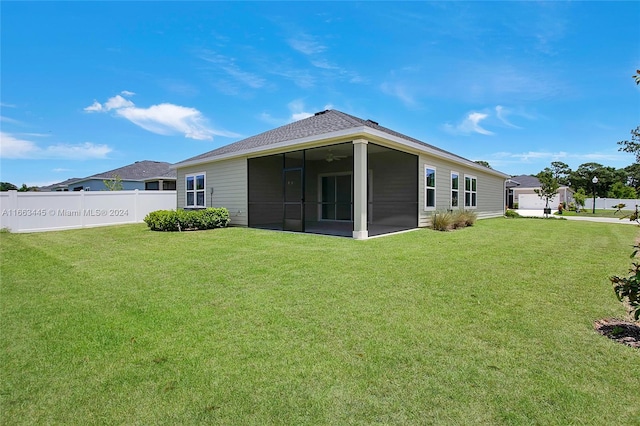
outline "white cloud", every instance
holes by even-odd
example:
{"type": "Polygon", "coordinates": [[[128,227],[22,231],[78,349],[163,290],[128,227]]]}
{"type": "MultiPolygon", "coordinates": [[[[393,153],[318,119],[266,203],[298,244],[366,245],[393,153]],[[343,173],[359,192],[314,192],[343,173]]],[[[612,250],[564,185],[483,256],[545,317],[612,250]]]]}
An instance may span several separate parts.
{"type": "Polygon", "coordinates": [[[64,172],[68,172],[72,171],[72,169],[60,168],[55,168],[51,170],[57,173],[64,172]]]}
{"type": "Polygon", "coordinates": [[[121,93],[122,95],[130,97],[135,95],[135,92],[127,91],[128,90],[125,90],[121,91],[121,93]]]}
{"type": "Polygon", "coordinates": [[[324,52],[328,48],[317,41],[312,36],[303,33],[296,38],[292,38],[287,41],[290,46],[295,50],[306,55],[311,55],[320,53],[324,52]]]}
{"type": "Polygon", "coordinates": [[[95,101],[94,102],[93,104],[89,106],[84,108],[84,111],[89,112],[98,112],[103,111],[103,107],[102,106],[99,102],[95,101]]]}
{"type": "Polygon", "coordinates": [[[409,107],[413,107],[417,106],[417,102],[404,85],[397,83],[392,83],[384,82],[380,87],[382,92],[388,95],[396,97],[402,101],[405,105],[409,107]]]}
{"type": "Polygon", "coordinates": [[[13,119],[5,116],[0,116],[0,122],[4,122],[19,125],[23,125],[23,123],[18,120],[13,119]]]}
{"type": "Polygon", "coordinates": [[[520,129],[522,128],[520,127],[515,125],[509,121],[508,122],[507,116],[511,114],[510,110],[498,104],[495,108],[497,118],[505,125],[509,127],[520,129]]]}
{"type": "Polygon", "coordinates": [[[92,143],[88,142],[81,144],[58,144],[41,147],[31,141],[17,137],[8,133],[0,132],[0,158],[5,159],[65,159],[80,160],[101,158],[105,158],[113,150],[106,145],[92,143]]]}
{"type": "Polygon", "coordinates": [[[234,58],[227,57],[212,51],[205,50],[200,53],[199,58],[208,62],[219,66],[219,68],[239,82],[254,89],[264,87],[266,84],[266,80],[258,75],[242,70],[236,63],[234,58]]]}
{"type": "Polygon", "coordinates": [[[133,107],[134,103],[126,99],[119,95],[117,95],[109,99],[104,105],[104,109],[107,111],[115,109],[119,109],[124,108],[133,107]]]}
{"type": "Polygon", "coordinates": [[[313,116],[313,113],[308,112],[304,111],[304,105],[303,101],[299,100],[294,100],[287,105],[291,113],[291,121],[297,121],[313,116]]]}
{"type": "Polygon", "coordinates": [[[140,127],[150,132],[162,135],[184,134],[186,138],[201,140],[212,140],[214,135],[232,137],[240,136],[236,133],[210,128],[206,119],[201,112],[194,108],[165,103],[153,105],[148,108],[139,108],[131,101],[117,94],[102,105],[96,102],[84,110],[90,112],[97,112],[114,111],[116,115],[125,118],[140,127]]]}
{"type": "Polygon", "coordinates": [[[489,115],[485,113],[477,112],[470,112],[460,123],[455,126],[448,123],[443,126],[444,130],[456,134],[465,134],[477,133],[485,135],[493,135],[494,133],[480,126],[480,122],[486,119],[489,115]]]}

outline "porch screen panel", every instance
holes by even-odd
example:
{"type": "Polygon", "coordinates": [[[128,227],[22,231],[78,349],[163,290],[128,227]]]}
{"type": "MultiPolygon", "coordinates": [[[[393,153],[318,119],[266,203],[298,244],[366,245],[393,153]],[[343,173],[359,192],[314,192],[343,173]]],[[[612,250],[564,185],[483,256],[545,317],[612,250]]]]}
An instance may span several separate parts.
{"type": "Polygon", "coordinates": [[[391,149],[370,143],[368,147],[369,188],[368,193],[368,219],[369,235],[376,235],[414,228],[418,226],[418,156],[391,149]]]}
{"type": "Polygon", "coordinates": [[[305,179],[304,209],[305,213],[305,232],[352,237],[353,226],[353,142],[338,144],[309,149],[305,151],[304,163],[305,179]]]}
{"type": "Polygon", "coordinates": [[[248,159],[248,185],[249,223],[249,227],[279,230],[283,229],[284,206],[283,179],[282,179],[284,159],[282,154],[270,156],[248,159]]]}

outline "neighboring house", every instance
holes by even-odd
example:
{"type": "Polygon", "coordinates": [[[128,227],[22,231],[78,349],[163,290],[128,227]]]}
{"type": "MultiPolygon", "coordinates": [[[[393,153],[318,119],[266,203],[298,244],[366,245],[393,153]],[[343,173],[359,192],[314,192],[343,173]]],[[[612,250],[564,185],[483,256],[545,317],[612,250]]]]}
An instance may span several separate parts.
{"type": "Polygon", "coordinates": [[[40,191],[78,191],[83,190],[87,191],[91,190],[93,191],[108,190],[103,181],[113,179],[118,175],[121,180],[123,190],[176,190],[176,171],[170,168],[171,164],[166,162],[150,161],[146,160],[144,161],[138,161],[132,164],[116,169],[83,178],[70,179],[60,183],[41,188],[40,191]]]}
{"type": "Polygon", "coordinates": [[[38,188],[38,191],[44,192],[48,192],[55,191],[55,192],[68,191],[68,185],[76,181],[80,180],[80,178],[71,178],[64,181],[55,184],[44,186],[38,188]]]}
{"type": "MultiPolygon", "coordinates": [[[[508,208],[515,208],[516,204],[518,209],[540,209],[545,207],[545,201],[540,198],[535,192],[536,189],[541,189],[540,181],[537,177],[529,175],[521,175],[512,177],[508,179],[506,184],[507,198],[507,204],[508,208]]],[[[564,203],[568,204],[573,201],[573,191],[569,186],[561,185],[558,190],[558,194],[549,202],[549,207],[555,209],[560,203],[564,203]]]]}
{"type": "Polygon", "coordinates": [[[475,211],[480,218],[502,216],[505,208],[505,180],[510,176],[381,126],[374,121],[361,119],[336,110],[325,110],[305,119],[265,132],[172,165],[177,171],[178,208],[226,207],[230,212],[232,224],[257,228],[351,236],[356,239],[429,225],[435,211],[466,209],[475,211]]]}

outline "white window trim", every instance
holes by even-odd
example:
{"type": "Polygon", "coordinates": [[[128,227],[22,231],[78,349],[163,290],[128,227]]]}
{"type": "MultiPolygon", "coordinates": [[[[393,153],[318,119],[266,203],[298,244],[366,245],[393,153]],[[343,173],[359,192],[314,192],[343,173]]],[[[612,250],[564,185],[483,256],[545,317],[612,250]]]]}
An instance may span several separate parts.
{"type": "Polygon", "coordinates": [[[477,176],[473,175],[466,175],[465,173],[464,178],[464,200],[463,204],[465,209],[477,209],[478,199],[478,181],[477,176]],[[467,192],[472,196],[475,192],[476,198],[476,202],[474,206],[470,205],[468,207],[466,204],[466,196],[467,192]],[[476,184],[476,190],[474,191],[471,189],[467,191],[466,186],[466,179],[468,178],[472,180],[474,180],[475,178],[476,184]]]}
{"type": "Polygon", "coordinates": [[[455,171],[451,171],[451,176],[450,181],[451,185],[449,197],[450,197],[450,208],[453,209],[460,209],[461,205],[460,200],[461,202],[460,193],[460,185],[461,181],[460,177],[461,175],[459,172],[455,171]],[[453,191],[456,191],[458,195],[457,198],[458,205],[457,206],[453,206],[453,191]],[[456,189],[453,188],[453,177],[455,174],[458,178],[458,188],[456,189]]]}
{"type": "Polygon", "coordinates": [[[437,167],[429,165],[425,165],[424,168],[424,211],[432,211],[436,210],[437,202],[437,193],[436,189],[437,185],[437,167]],[[427,186],[427,170],[434,170],[434,186],[431,187],[427,186]],[[434,206],[427,206],[427,199],[428,201],[427,192],[429,189],[433,189],[434,198],[433,200],[434,206]]]}
{"type": "Polygon", "coordinates": [[[184,183],[185,181],[185,195],[184,204],[185,208],[206,208],[207,204],[207,194],[206,187],[207,183],[206,172],[198,172],[192,173],[185,174],[184,183]],[[202,191],[204,192],[204,204],[201,206],[196,204],[197,202],[197,192],[201,190],[196,190],[197,176],[204,176],[204,187],[202,191]],[[194,178],[194,190],[187,190],[187,180],[190,176],[194,178]],[[187,194],[192,191],[194,195],[194,204],[189,206],[188,202],[187,194]]]}

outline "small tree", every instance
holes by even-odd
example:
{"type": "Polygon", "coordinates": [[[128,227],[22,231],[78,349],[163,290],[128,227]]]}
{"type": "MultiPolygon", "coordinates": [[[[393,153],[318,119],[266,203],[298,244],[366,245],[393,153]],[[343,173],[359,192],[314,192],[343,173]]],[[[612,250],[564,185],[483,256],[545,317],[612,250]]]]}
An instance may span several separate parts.
{"type": "MultiPolygon", "coordinates": [[[[640,263],[634,261],[627,277],[622,277],[614,276],[610,277],[614,290],[619,301],[623,303],[627,309],[629,317],[637,321],[640,319],[640,263]]],[[[635,258],[640,249],[640,245],[636,244],[632,253],[631,258],[635,258]]]]}
{"type": "Polygon", "coordinates": [[[114,174],[111,179],[107,179],[103,180],[103,182],[106,187],[109,191],[116,191],[123,190],[123,185],[121,177],[117,174],[114,174]]]}
{"type": "Polygon", "coordinates": [[[557,179],[554,177],[552,172],[548,168],[538,174],[537,176],[541,184],[541,189],[534,189],[535,193],[543,200],[545,200],[545,216],[549,215],[548,214],[549,208],[549,202],[558,192],[559,185],[557,179]]]}
{"type": "Polygon", "coordinates": [[[585,206],[585,202],[587,197],[584,188],[579,188],[577,192],[575,193],[574,194],[574,200],[577,206],[579,206],[578,209],[579,210],[585,206]]]}

